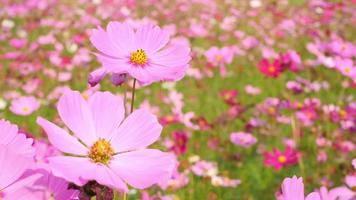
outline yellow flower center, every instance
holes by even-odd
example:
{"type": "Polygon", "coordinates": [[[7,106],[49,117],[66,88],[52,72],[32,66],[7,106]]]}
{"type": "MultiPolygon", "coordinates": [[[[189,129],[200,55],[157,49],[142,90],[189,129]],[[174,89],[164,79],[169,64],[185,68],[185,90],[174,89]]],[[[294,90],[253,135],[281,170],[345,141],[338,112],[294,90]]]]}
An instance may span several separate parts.
{"type": "Polygon", "coordinates": [[[268,70],[270,73],[274,73],[276,70],[274,66],[270,66],[269,65],[268,70]]]}
{"type": "Polygon", "coordinates": [[[340,109],[339,114],[341,118],[345,118],[347,114],[345,110],[341,110],[340,109]]]}
{"type": "Polygon", "coordinates": [[[346,67],[344,70],[345,73],[348,74],[352,71],[351,70],[349,67],[346,67]]]}
{"type": "Polygon", "coordinates": [[[148,61],[147,56],[144,50],[143,49],[139,49],[136,51],[132,52],[130,56],[130,60],[133,64],[138,65],[145,65],[147,62],[148,61]]]}
{"type": "Polygon", "coordinates": [[[215,56],[217,61],[221,61],[222,60],[222,56],[218,54],[218,55],[215,56]]]}
{"type": "Polygon", "coordinates": [[[93,162],[97,163],[108,164],[114,153],[114,151],[109,141],[108,141],[104,139],[99,139],[99,140],[95,142],[91,148],[89,153],[89,157],[93,162]]]}
{"type": "Polygon", "coordinates": [[[24,107],[22,108],[23,112],[27,113],[27,111],[28,113],[30,109],[28,108],[30,107],[25,106],[27,107],[24,107]]]}
{"type": "Polygon", "coordinates": [[[287,159],[284,155],[282,155],[278,157],[278,161],[281,163],[285,163],[287,159]]]}

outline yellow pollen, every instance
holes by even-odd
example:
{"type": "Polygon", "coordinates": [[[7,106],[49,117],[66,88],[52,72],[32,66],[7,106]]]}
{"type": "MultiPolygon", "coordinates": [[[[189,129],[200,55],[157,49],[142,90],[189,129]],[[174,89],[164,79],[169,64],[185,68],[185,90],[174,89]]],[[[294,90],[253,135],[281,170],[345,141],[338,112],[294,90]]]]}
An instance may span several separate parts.
{"type": "Polygon", "coordinates": [[[285,163],[287,159],[286,158],[284,155],[282,155],[278,157],[278,161],[281,163],[285,163]]]}
{"type": "Polygon", "coordinates": [[[276,109],[273,107],[269,107],[268,109],[268,113],[273,115],[274,114],[276,113],[276,109]]]}
{"type": "Polygon", "coordinates": [[[348,74],[352,71],[351,70],[349,67],[346,67],[344,70],[345,73],[348,74]]]}
{"type": "Polygon", "coordinates": [[[339,114],[341,118],[345,118],[347,114],[345,110],[341,110],[340,109],[339,114]]]}
{"type": "Polygon", "coordinates": [[[99,140],[95,142],[91,148],[89,153],[89,157],[93,162],[97,163],[108,164],[114,153],[114,151],[112,147],[111,146],[110,142],[104,139],[99,139],[99,140]]]}
{"type": "Polygon", "coordinates": [[[148,61],[147,56],[144,50],[143,49],[139,49],[136,51],[132,52],[130,56],[130,60],[133,64],[138,65],[145,65],[147,62],[148,61]]]}
{"type": "Polygon", "coordinates": [[[29,112],[30,109],[28,107],[24,107],[22,108],[23,112],[29,112]]]}
{"type": "Polygon", "coordinates": [[[215,57],[217,61],[221,61],[222,60],[222,56],[218,54],[218,55],[215,56],[215,57]]]}
{"type": "Polygon", "coordinates": [[[351,187],[352,191],[355,191],[356,193],[356,186],[352,186],[354,187],[351,187]]]}
{"type": "Polygon", "coordinates": [[[272,73],[276,71],[275,67],[273,66],[269,66],[268,69],[269,72],[272,73]]]}

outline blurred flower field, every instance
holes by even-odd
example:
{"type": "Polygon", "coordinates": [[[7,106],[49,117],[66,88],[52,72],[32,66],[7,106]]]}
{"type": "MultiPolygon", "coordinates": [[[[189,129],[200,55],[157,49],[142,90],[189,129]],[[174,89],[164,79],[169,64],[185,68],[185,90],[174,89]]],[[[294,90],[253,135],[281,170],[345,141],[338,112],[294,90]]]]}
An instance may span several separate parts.
{"type": "Polygon", "coordinates": [[[356,1],[352,0],[160,0],[82,0],[75,1],[42,0],[0,0],[0,200],[15,199],[74,199],[211,200],[356,200],[356,193],[356,1]]]}

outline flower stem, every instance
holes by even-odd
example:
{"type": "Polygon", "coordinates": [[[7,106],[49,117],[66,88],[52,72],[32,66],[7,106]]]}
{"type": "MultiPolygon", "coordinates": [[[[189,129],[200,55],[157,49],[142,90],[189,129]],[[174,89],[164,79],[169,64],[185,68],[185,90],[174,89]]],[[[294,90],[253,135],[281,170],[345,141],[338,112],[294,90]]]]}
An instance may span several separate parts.
{"type": "Polygon", "coordinates": [[[127,193],[125,191],[123,195],[123,200],[127,200],[127,193]]]}
{"type": "Polygon", "coordinates": [[[134,79],[133,86],[132,95],[131,102],[131,106],[130,113],[134,112],[133,111],[135,96],[136,83],[136,79],[134,79]]]}
{"type": "Polygon", "coordinates": [[[127,105],[126,107],[127,103],[126,105],[127,97],[127,88],[126,84],[123,84],[124,90],[124,109],[125,113],[124,111],[125,117],[128,115],[127,110],[127,105]]]}

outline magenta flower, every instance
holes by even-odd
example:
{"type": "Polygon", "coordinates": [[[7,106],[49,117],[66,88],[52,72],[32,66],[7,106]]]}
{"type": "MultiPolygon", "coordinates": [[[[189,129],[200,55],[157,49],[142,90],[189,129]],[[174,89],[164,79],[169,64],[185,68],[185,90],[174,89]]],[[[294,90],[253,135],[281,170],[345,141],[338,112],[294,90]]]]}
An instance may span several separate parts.
{"type": "Polygon", "coordinates": [[[275,168],[276,170],[280,170],[281,168],[289,165],[293,165],[297,163],[298,162],[298,158],[299,156],[297,151],[288,146],[287,146],[285,151],[283,152],[279,151],[278,149],[274,149],[273,152],[268,152],[264,153],[264,164],[267,166],[271,166],[275,168]]]}
{"type": "Polygon", "coordinates": [[[142,84],[149,84],[153,82],[164,80],[170,80],[175,81],[181,79],[183,77],[191,59],[189,46],[181,44],[171,44],[167,45],[169,41],[169,35],[167,31],[162,30],[157,26],[149,24],[143,25],[136,29],[135,29],[127,23],[110,22],[107,27],[106,31],[99,27],[93,31],[90,39],[91,43],[101,52],[96,56],[108,73],[122,74],[126,73],[135,78],[142,84]]]}
{"type": "Polygon", "coordinates": [[[282,73],[283,69],[281,63],[281,61],[277,59],[272,62],[268,61],[267,59],[263,59],[258,65],[259,70],[265,75],[269,77],[276,78],[282,73]]]}
{"type": "Polygon", "coordinates": [[[19,98],[12,101],[11,104],[10,110],[15,114],[25,116],[32,114],[35,111],[40,107],[40,103],[39,102],[35,97],[31,96],[25,97],[27,96],[22,96],[24,97],[19,97],[19,98]]]}
{"type": "Polygon", "coordinates": [[[145,149],[159,138],[162,128],[155,116],[144,109],[137,110],[131,114],[124,120],[124,107],[122,98],[115,96],[108,92],[95,92],[86,102],[79,92],[75,91],[68,91],[60,98],[57,109],[61,118],[66,125],[74,134],[70,135],[67,131],[40,117],[38,118],[37,123],[46,131],[49,140],[54,147],[66,154],[62,156],[57,156],[48,158],[50,167],[54,175],[63,178],[80,186],[84,185],[90,180],[94,180],[103,185],[124,191],[128,191],[125,182],[136,188],[143,189],[162,181],[167,181],[171,176],[175,164],[175,160],[172,154],[153,149],[145,149]]]}
{"type": "Polygon", "coordinates": [[[235,133],[231,133],[230,137],[230,141],[235,144],[242,147],[247,148],[251,146],[257,142],[257,140],[252,134],[248,133],[241,132],[237,132],[235,133]]]}
{"type": "Polygon", "coordinates": [[[292,177],[294,178],[285,178],[282,184],[281,189],[281,194],[277,195],[277,199],[280,200],[321,200],[319,194],[315,192],[311,193],[305,198],[304,197],[304,187],[303,180],[302,178],[298,178],[295,176],[292,177]]]}

